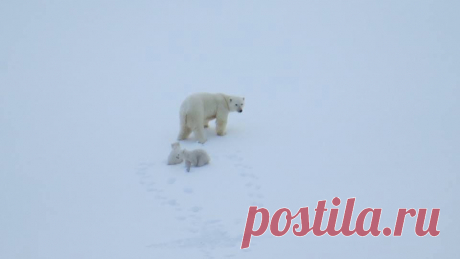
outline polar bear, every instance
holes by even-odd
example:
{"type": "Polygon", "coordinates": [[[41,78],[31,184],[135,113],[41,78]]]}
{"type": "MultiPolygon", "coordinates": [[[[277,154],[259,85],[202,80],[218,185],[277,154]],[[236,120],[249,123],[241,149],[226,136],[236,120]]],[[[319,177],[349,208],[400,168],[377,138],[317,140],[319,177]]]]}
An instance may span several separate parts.
{"type": "Polygon", "coordinates": [[[181,153],[182,151],[180,145],[180,143],[176,142],[170,145],[172,149],[168,157],[168,161],[167,164],[170,165],[174,165],[179,164],[183,162],[183,158],[181,157],[181,153]]]}
{"type": "Polygon", "coordinates": [[[180,132],[178,136],[178,140],[183,140],[187,138],[193,130],[193,132],[199,143],[205,143],[207,139],[205,135],[204,128],[207,127],[210,120],[216,119],[216,129],[217,135],[222,136],[226,134],[226,130],[227,120],[229,112],[238,111],[240,114],[243,110],[245,97],[232,96],[220,93],[215,94],[207,93],[197,93],[189,96],[184,100],[180,108],[180,132]]]}
{"type": "Polygon", "coordinates": [[[190,172],[190,168],[191,166],[200,167],[205,165],[209,163],[210,162],[210,158],[206,151],[202,149],[198,149],[191,151],[185,149],[180,153],[181,155],[180,157],[184,159],[185,161],[186,168],[187,172],[190,172]]]}

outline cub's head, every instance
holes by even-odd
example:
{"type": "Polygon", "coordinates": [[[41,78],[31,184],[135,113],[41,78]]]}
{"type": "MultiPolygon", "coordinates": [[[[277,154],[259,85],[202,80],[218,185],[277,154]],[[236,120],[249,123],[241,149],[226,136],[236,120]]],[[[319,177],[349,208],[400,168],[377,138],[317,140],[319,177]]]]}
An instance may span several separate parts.
{"type": "Polygon", "coordinates": [[[228,96],[228,100],[229,110],[232,111],[238,111],[239,113],[243,112],[244,105],[245,99],[244,97],[230,96],[228,96]]]}
{"type": "Polygon", "coordinates": [[[170,165],[174,165],[179,164],[183,162],[183,158],[182,158],[180,149],[173,149],[170,153],[169,157],[168,155],[168,160],[167,164],[170,165]]]}
{"type": "Polygon", "coordinates": [[[174,150],[175,149],[180,149],[180,143],[178,142],[173,143],[171,144],[171,148],[174,150]]]}

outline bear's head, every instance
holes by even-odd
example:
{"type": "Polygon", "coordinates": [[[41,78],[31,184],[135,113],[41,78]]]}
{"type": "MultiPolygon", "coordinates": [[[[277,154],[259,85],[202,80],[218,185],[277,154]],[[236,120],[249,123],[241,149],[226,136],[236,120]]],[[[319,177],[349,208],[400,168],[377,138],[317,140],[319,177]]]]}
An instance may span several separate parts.
{"type": "Polygon", "coordinates": [[[230,96],[228,98],[229,110],[232,111],[238,111],[239,113],[243,112],[244,105],[245,99],[244,97],[230,96]]]}

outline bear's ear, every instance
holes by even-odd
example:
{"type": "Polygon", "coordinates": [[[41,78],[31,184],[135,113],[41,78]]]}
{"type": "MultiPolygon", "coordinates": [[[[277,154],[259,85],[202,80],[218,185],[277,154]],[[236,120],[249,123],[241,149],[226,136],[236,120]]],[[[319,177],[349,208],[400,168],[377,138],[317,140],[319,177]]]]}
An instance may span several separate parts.
{"type": "Polygon", "coordinates": [[[242,98],[244,102],[245,98],[245,97],[242,98]]]}
{"type": "Polygon", "coordinates": [[[230,97],[229,101],[232,102],[232,99],[230,97]]]}

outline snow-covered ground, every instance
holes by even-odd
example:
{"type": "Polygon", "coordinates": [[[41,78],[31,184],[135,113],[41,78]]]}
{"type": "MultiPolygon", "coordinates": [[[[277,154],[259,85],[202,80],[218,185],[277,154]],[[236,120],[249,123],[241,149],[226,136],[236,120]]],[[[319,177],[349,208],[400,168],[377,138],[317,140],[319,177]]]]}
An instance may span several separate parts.
{"type": "Polygon", "coordinates": [[[1,1],[0,7],[0,258],[10,259],[153,258],[459,258],[460,110],[460,34],[459,3],[452,1],[394,1],[261,1],[249,3],[245,1],[125,1],[1,1]],[[347,197],[356,197],[355,214],[366,207],[383,208],[380,226],[393,228],[398,208],[441,208],[438,237],[417,237],[414,232],[415,218],[407,217],[402,237],[314,236],[295,237],[291,232],[282,237],[274,237],[267,231],[262,237],[252,237],[250,249],[239,250],[249,205],[265,206],[271,213],[284,206],[295,212],[301,207],[315,208],[318,200],[327,200],[328,209],[334,196],[342,198],[340,220],[347,197]],[[192,138],[181,142],[182,148],[205,148],[212,158],[211,165],[185,172],[184,165],[166,166],[166,159],[179,130],[178,110],[181,102],[188,94],[201,91],[218,92],[246,96],[246,108],[242,114],[230,113],[227,136],[215,136],[213,122],[207,132],[208,142],[201,146],[192,138]]]}

